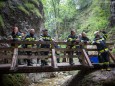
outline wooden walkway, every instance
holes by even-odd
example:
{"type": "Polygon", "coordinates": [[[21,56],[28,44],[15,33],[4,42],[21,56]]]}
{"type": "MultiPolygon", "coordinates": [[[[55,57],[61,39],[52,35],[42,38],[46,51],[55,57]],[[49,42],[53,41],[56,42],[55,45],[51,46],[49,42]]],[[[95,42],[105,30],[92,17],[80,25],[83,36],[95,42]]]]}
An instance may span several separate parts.
{"type": "MultiPolygon", "coordinates": [[[[86,69],[99,69],[101,68],[100,64],[97,64],[91,63],[90,58],[90,56],[94,56],[97,55],[97,51],[96,47],[93,47],[96,45],[79,43],[72,44],[77,46],[77,48],[73,49],[68,48],[68,44],[69,45],[72,43],[62,42],[44,42],[24,41],[15,42],[11,41],[6,41],[0,40],[0,44],[9,44],[9,45],[13,43],[15,44],[15,46],[14,48],[8,47],[2,47],[1,45],[0,52],[0,73],[8,74],[9,73],[30,73],[47,72],[65,71],[79,70],[86,69]],[[22,65],[18,65],[18,60],[29,59],[46,59],[46,58],[51,60],[51,62],[47,63],[50,65],[42,66],[40,65],[42,64],[35,64],[32,66],[27,66],[26,64],[22,65]],[[31,48],[19,48],[17,47],[21,44],[35,44],[39,45],[44,44],[48,44],[52,45],[52,48],[37,48],[39,47],[31,48]],[[76,64],[72,65],[71,65],[67,62],[63,62],[57,63],[57,58],[63,59],[65,58],[67,59],[72,57],[74,60],[78,58],[82,60],[82,63],[79,63],[78,60],[73,62],[76,64]],[[25,52],[27,51],[31,51],[32,53],[33,54],[29,56],[24,54],[20,54],[20,52],[25,52]],[[49,52],[48,56],[42,55],[41,56],[41,52],[44,52],[47,51],[49,52]],[[61,46],[61,48],[55,48],[55,45],[61,46]],[[72,52],[73,54],[74,55],[69,55],[68,52],[72,52]],[[83,48],[86,46],[92,46],[89,48],[83,48]],[[95,52],[93,55],[92,52],[95,52]],[[59,53],[59,55],[55,54],[58,53],[59,53]],[[34,54],[37,53],[37,55],[34,54]],[[89,54],[90,53],[92,54],[89,54]]],[[[110,55],[111,64],[110,65],[111,67],[115,67],[115,55],[114,57],[111,53],[111,46],[115,44],[113,43],[107,43],[107,44],[110,49],[109,53],[110,55]]]]}

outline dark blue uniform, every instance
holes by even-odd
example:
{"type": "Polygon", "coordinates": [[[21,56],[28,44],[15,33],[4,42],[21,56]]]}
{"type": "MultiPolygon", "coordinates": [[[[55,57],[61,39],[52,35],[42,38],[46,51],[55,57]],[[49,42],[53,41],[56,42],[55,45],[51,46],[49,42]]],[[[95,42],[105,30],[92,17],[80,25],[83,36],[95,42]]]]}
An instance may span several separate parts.
{"type": "MultiPolygon", "coordinates": [[[[40,40],[45,41],[52,41],[52,40],[51,36],[47,35],[41,35],[40,38],[40,40]]],[[[47,60],[48,59],[44,60],[41,60],[41,66],[48,65],[47,60]]],[[[43,48],[50,48],[50,44],[41,44],[40,47],[43,48]]],[[[45,52],[41,52],[41,55],[48,55],[50,53],[47,51],[45,52]]]]}
{"type": "MultiPolygon", "coordinates": [[[[34,34],[27,34],[27,36],[25,38],[26,41],[36,41],[36,38],[34,34]]],[[[27,44],[26,43],[25,48],[33,48],[34,44],[27,44]]],[[[32,60],[31,59],[27,59],[27,65],[30,66],[32,65],[32,60]]],[[[26,55],[32,55],[32,52],[30,51],[25,52],[28,54],[26,55]]]]}
{"type": "MultiPolygon", "coordinates": [[[[69,35],[67,39],[67,42],[71,42],[72,44],[76,42],[76,39],[79,37],[75,35],[69,35]]],[[[69,60],[69,64],[71,65],[75,64],[73,62],[73,56],[72,58],[73,52],[74,51],[68,52],[69,56],[70,54],[69,60]]],[[[70,48],[71,50],[74,46],[74,45],[68,45],[70,48]]],[[[76,47],[77,46],[75,46],[75,47],[76,47]]]]}
{"type": "Polygon", "coordinates": [[[106,36],[96,36],[94,39],[93,44],[96,44],[98,52],[99,52],[99,62],[102,64],[106,65],[107,69],[109,65],[109,56],[108,49],[106,45],[106,40],[107,36],[105,33],[106,36]]]}
{"type": "MultiPolygon", "coordinates": [[[[13,41],[21,41],[22,37],[20,32],[17,32],[16,35],[13,31],[11,35],[13,39],[13,41]]],[[[16,45],[13,43],[10,45],[13,47],[16,45]]]]}

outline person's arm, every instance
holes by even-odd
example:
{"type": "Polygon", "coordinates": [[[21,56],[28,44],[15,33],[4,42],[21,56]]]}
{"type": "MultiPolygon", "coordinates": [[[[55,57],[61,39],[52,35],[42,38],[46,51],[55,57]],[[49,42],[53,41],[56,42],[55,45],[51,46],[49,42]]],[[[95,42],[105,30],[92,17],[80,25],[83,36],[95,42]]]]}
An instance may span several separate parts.
{"type": "Polygon", "coordinates": [[[103,31],[102,30],[103,36],[103,37],[106,41],[108,37],[107,32],[103,31]]]}

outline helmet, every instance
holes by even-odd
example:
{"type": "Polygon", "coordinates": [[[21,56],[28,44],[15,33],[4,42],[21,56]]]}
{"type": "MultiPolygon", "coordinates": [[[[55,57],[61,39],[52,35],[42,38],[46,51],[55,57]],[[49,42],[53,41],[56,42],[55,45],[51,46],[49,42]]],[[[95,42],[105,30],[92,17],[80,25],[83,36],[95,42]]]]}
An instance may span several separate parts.
{"type": "Polygon", "coordinates": [[[95,31],[94,34],[94,35],[98,35],[96,34],[99,33],[99,31],[95,31]]]}

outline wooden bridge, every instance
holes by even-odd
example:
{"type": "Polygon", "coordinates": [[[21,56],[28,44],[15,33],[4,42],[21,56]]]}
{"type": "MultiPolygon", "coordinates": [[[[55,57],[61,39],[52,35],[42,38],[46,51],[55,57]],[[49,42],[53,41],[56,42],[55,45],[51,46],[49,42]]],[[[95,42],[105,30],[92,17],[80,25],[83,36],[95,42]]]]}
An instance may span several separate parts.
{"type": "MultiPolygon", "coordinates": [[[[96,46],[91,44],[77,43],[73,44],[74,45],[78,46],[77,47],[73,49],[68,48],[67,46],[72,44],[70,43],[64,42],[45,42],[25,41],[20,41],[14,42],[12,41],[0,40],[0,73],[5,73],[3,74],[12,73],[29,73],[46,72],[64,71],[78,70],[87,69],[97,69],[101,68],[100,64],[94,63],[93,64],[90,60],[90,57],[98,54],[97,51],[96,46]],[[40,66],[40,64],[37,64],[37,63],[32,66],[23,65],[19,65],[18,62],[19,59],[45,59],[46,57],[49,61],[48,63],[49,65],[44,66],[40,66]],[[49,44],[53,46],[50,48],[37,48],[39,47],[31,48],[19,48],[17,47],[21,44],[32,44],[36,45],[45,44],[49,44]],[[70,65],[69,62],[63,62],[57,63],[57,58],[60,58],[62,60],[64,58],[73,58],[75,63],[74,65],[70,65]],[[24,54],[20,54],[20,52],[25,52],[27,51],[31,51],[32,53],[32,55],[28,55],[23,53],[24,54]],[[14,48],[9,46],[5,47],[3,46],[4,44],[9,45],[7,44],[11,45],[12,43],[16,45],[15,46],[14,48]],[[47,55],[41,55],[41,52],[45,52],[43,51],[47,51],[50,53],[46,56],[47,55]],[[70,56],[68,53],[69,52],[73,52],[73,55],[70,56]],[[60,46],[60,48],[55,48],[55,44],[56,45],[60,46]],[[86,48],[86,46],[91,46],[91,48],[86,48]],[[80,58],[82,62],[77,61],[79,60],[80,58]],[[55,54],[58,53],[59,53],[59,55],[55,54]],[[91,53],[94,52],[93,54],[91,53]],[[38,54],[35,54],[36,53],[38,54]]],[[[115,67],[115,56],[111,54],[111,46],[115,44],[113,43],[107,43],[107,44],[110,49],[109,53],[110,61],[111,64],[110,65],[111,67],[115,67]]]]}

